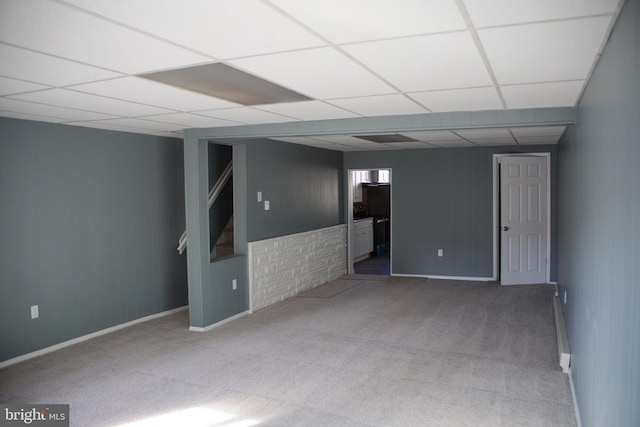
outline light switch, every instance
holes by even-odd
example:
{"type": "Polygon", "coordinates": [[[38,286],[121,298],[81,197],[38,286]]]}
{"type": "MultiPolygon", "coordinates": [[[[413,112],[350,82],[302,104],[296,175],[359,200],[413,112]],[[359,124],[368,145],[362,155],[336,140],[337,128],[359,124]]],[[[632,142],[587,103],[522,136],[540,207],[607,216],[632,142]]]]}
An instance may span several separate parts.
{"type": "Polygon", "coordinates": [[[262,202],[262,193],[263,192],[259,191],[257,193],[257,200],[258,202],[262,202]]]}
{"type": "Polygon", "coordinates": [[[264,203],[264,207],[265,211],[271,210],[270,209],[270,203],[267,199],[264,203]]]}

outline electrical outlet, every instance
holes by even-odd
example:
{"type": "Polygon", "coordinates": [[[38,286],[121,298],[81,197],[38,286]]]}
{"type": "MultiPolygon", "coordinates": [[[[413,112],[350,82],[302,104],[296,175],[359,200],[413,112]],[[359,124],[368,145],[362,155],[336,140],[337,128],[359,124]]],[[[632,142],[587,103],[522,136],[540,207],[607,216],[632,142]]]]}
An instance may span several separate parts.
{"type": "Polygon", "coordinates": [[[264,210],[266,211],[270,210],[270,203],[267,199],[264,203],[264,210]]]}
{"type": "Polygon", "coordinates": [[[232,289],[235,290],[237,289],[237,281],[238,280],[234,279],[232,281],[232,289]]]}
{"type": "Polygon", "coordinates": [[[443,249],[438,249],[438,257],[443,257],[443,249]]]}
{"type": "Polygon", "coordinates": [[[34,319],[38,318],[39,316],[39,306],[37,305],[33,305],[35,306],[31,306],[31,318],[34,319]]]}
{"type": "Polygon", "coordinates": [[[567,293],[568,292],[564,291],[563,302],[566,306],[567,300],[567,293]]]}
{"type": "Polygon", "coordinates": [[[257,193],[257,200],[258,202],[262,202],[262,193],[263,192],[259,191],[257,193]]]}

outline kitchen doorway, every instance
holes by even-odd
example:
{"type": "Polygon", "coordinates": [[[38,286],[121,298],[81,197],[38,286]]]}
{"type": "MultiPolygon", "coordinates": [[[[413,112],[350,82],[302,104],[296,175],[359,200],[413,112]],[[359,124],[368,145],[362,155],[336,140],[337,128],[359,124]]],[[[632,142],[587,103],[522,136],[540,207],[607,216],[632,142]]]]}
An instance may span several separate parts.
{"type": "Polygon", "coordinates": [[[349,218],[348,248],[349,258],[349,274],[391,275],[392,208],[391,199],[391,169],[381,169],[349,170],[349,218]]]}

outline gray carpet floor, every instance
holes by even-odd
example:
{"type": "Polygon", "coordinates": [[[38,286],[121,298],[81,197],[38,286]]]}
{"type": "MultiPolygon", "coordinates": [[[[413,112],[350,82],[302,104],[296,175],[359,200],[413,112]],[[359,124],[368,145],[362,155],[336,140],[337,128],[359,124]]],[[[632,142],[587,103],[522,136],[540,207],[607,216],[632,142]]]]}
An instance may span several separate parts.
{"type": "Polygon", "coordinates": [[[253,425],[266,426],[575,426],[568,377],[559,370],[552,308],[553,290],[542,286],[509,287],[480,283],[392,277],[366,281],[328,298],[294,297],[205,333],[189,332],[187,311],[146,322],[0,370],[0,403],[67,403],[71,405],[71,426],[160,425],[241,427],[253,425]]]}

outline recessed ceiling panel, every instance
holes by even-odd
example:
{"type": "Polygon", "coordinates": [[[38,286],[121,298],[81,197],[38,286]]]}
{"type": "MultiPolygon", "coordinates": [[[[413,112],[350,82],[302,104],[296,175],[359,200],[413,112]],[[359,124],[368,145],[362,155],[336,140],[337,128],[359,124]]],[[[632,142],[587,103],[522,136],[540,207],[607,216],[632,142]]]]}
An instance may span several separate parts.
{"type": "Polygon", "coordinates": [[[219,119],[233,121],[238,123],[247,124],[276,123],[297,121],[295,119],[248,107],[243,107],[239,108],[222,109],[203,111],[198,112],[198,114],[213,117],[219,119]]]}
{"type": "MultiPolygon", "coordinates": [[[[273,8],[258,0],[192,0],[182,3],[171,0],[110,0],[106,1],[84,0],[68,0],[68,2],[91,11],[165,39],[220,59],[235,58],[326,45],[323,41],[273,8]]],[[[326,9],[325,3],[316,3],[317,8],[326,9]]]]}
{"type": "Polygon", "coordinates": [[[359,117],[359,115],[347,110],[333,106],[321,101],[305,101],[301,102],[264,105],[256,106],[255,108],[295,118],[301,120],[320,120],[344,118],[359,117]]]}
{"type": "Polygon", "coordinates": [[[0,39],[4,42],[57,56],[124,73],[137,73],[182,66],[210,61],[211,58],[108,21],[65,5],[51,1],[31,0],[2,0],[2,13],[0,13],[0,39]]]}
{"type": "Polygon", "coordinates": [[[334,43],[344,43],[375,39],[379,39],[465,29],[466,25],[458,9],[454,0],[401,0],[387,1],[353,0],[346,1],[342,0],[269,0],[274,4],[322,35],[334,43]]]}
{"type": "Polygon", "coordinates": [[[575,106],[585,81],[570,81],[564,82],[543,83],[524,85],[512,85],[502,86],[501,90],[508,108],[535,108],[552,107],[575,106]]]}
{"type": "Polygon", "coordinates": [[[122,76],[121,74],[106,70],[22,49],[0,44],[0,75],[52,86],[63,86],[122,76]]]}
{"type": "Polygon", "coordinates": [[[0,76],[0,96],[5,95],[16,94],[38,90],[46,89],[50,88],[48,86],[27,82],[21,80],[17,80],[0,76]]]}
{"type": "Polygon", "coordinates": [[[141,104],[124,101],[63,89],[52,89],[43,91],[12,96],[12,98],[41,103],[107,114],[130,117],[166,113],[171,111],[162,108],[154,107],[141,104]]]}
{"type": "Polygon", "coordinates": [[[428,112],[425,108],[414,102],[403,95],[397,94],[391,95],[383,95],[368,97],[363,97],[339,99],[335,99],[327,101],[333,104],[364,116],[402,115],[403,114],[420,114],[428,112]]]}
{"type": "Polygon", "coordinates": [[[568,80],[579,80],[587,77],[606,34],[610,21],[610,17],[597,17],[568,21],[534,24],[480,30],[478,33],[499,84],[516,84],[568,80]]]}
{"type": "Polygon", "coordinates": [[[186,111],[204,110],[209,109],[238,107],[238,104],[160,83],[137,77],[124,77],[122,78],[75,86],[71,87],[73,90],[135,102],[148,104],[173,110],[186,111]]]}
{"type": "Polygon", "coordinates": [[[405,92],[488,86],[492,83],[486,68],[470,34],[466,31],[460,32],[365,43],[344,46],[345,50],[391,83],[405,92]]]}
{"type": "Polygon", "coordinates": [[[496,26],[550,20],[554,20],[614,13],[620,0],[538,0],[534,1],[528,0],[463,0],[475,27],[496,26]]]}
{"type": "Polygon", "coordinates": [[[243,105],[249,105],[268,104],[309,100],[309,98],[303,95],[222,63],[214,63],[190,67],[140,75],[141,77],[218,98],[243,105]]]}
{"type": "Polygon", "coordinates": [[[364,96],[393,93],[393,89],[343,54],[332,48],[323,48],[275,54],[230,61],[234,65],[270,81],[317,99],[323,99],[364,96]]]}
{"type": "Polygon", "coordinates": [[[376,134],[372,135],[353,135],[354,137],[368,141],[378,143],[391,143],[409,142],[413,142],[418,141],[407,136],[398,134],[376,134]]]}
{"type": "Polygon", "coordinates": [[[504,108],[496,90],[493,86],[483,88],[455,89],[452,90],[410,93],[409,95],[421,104],[433,112],[466,111],[489,110],[495,110],[504,108]]]}

